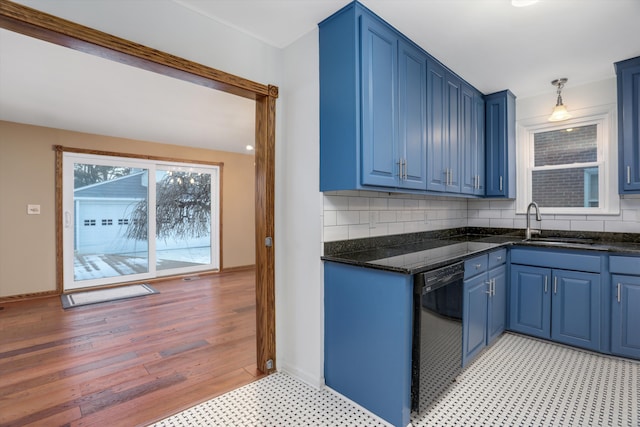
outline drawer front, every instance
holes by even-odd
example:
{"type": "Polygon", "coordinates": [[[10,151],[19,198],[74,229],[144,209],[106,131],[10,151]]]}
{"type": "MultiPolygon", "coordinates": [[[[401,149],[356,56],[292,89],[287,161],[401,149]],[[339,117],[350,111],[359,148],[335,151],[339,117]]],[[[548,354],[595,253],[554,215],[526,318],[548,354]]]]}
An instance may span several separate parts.
{"type": "Polygon", "coordinates": [[[488,259],[488,254],[484,254],[470,259],[465,261],[464,270],[464,278],[466,279],[487,271],[488,259]]]}
{"type": "Polygon", "coordinates": [[[610,272],[613,273],[629,274],[636,275],[640,275],[640,257],[624,256],[610,256],[610,272]]]}
{"type": "Polygon", "coordinates": [[[489,253],[488,256],[489,257],[488,264],[488,268],[491,269],[495,267],[506,263],[506,253],[507,255],[506,249],[502,249],[489,253]]]}

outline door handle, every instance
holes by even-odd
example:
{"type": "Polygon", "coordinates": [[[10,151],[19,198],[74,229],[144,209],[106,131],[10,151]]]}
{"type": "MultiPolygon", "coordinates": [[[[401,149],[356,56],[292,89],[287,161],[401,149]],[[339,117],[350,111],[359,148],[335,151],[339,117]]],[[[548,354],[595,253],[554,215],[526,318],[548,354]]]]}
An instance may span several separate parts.
{"type": "Polygon", "coordinates": [[[557,294],[557,276],[555,276],[554,279],[554,294],[557,294]]]}
{"type": "Polygon", "coordinates": [[[621,301],[621,283],[617,283],[617,302],[620,303],[621,301]]]}
{"type": "Polygon", "coordinates": [[[503,191],[503,178],[501,175],[499,178],[499,191],[503,191]]]}
{"type": "Polygon", "coordinates": [[[544,293],[547,293],[548,291],[548,276],[545,275],[544,280],[544,293]]]}
{"type": "Polygon", "coordinates": [[[630,166],[627,166],[627,184],[631,184],[631,173],[630,166]]]}

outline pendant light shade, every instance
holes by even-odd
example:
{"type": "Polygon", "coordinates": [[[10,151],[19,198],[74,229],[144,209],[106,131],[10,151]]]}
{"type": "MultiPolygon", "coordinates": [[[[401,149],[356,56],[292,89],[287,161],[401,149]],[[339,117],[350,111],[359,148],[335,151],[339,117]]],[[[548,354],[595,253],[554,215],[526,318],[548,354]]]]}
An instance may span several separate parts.
{"type": "Polygon", "coordinates": [[[561,78],[552,81],[551,84],[557,87],[557,101],[551,115],[548,120],[553,122],[558,121],[568,120],[571,116],[568,112],[566,106],[562,103],[561,91],[568,79],[566,78],[561,78]]]}

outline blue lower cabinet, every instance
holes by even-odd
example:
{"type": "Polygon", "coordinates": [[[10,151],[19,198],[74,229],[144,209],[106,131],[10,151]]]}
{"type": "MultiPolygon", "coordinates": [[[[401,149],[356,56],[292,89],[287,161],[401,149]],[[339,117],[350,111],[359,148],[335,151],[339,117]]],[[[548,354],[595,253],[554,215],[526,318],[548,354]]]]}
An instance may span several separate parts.
{"type": "Polygon", "coordinates": [[[340,263],[324,262],[325,296],[325,359],[324,372],[326,385],[394,425],[404,427],[410,423],[410,413],[413,307],[413,277],[409,275],[370,269],[340,263]]]}
{"type": "Polygon", "coordinates": [[[504,264],[506,257],[506,251],[502,250],[489,254],[467,260],[465,264],[465,275],[470,277],[464,281],[463,316],[463,345],[462,366],[466,366],[477,354],[494,340],[505,330],[506,322],[506,268],[504,264]],[[487,261],[491,265],[498,266],[486,272],[487,261]]]}
{"type": "Polygon", "coordinates": [[[553,270],[552,323],[551,338],[555,341],[596,351],[600,351],[600,327],[601,321],[600,274],[569,271],[553,270]]]}
{"type": "Polygon", "coordinates": [[[470,279],[464,281],[463,312],[463,354],[462,365],[466,366],[471,359],[487,345],[487,325],[488,303],[487,299],[489,287],[486,275],[485,273],[470,279]]]}
{"type": "Polygon", "coordinates": [[[549,283],[551,275],[551,270],[546,268],[511,264],[510,323],[510,329],[514,331],[543,338],[550,338],[551,308],[551,295],[549,291],[549,283]]]}
{"type": "Polygon", "coordinates": [[[617,355],[630,357],[640,359],[640,276],[612,275],[612,285],[613,289],[612,304],[612,313],[611,352],[617,355]]]}
{"type": "Polygon", "coordinates": [[[507,302],[507,291],[506,266],[503,265],[489,271],[489,279],[493,281],[493,287],[491,296],[489,299],[488,314],[487,337],[487,344],[489,344],[504,332],[506,328],[507,302]]]}
{"type": "Polygon", "coordinates": [[[601,282],[599,274],[513,264],[511,268],[511,299],[510,330],[596,351],[601,350],[601,282]]]}

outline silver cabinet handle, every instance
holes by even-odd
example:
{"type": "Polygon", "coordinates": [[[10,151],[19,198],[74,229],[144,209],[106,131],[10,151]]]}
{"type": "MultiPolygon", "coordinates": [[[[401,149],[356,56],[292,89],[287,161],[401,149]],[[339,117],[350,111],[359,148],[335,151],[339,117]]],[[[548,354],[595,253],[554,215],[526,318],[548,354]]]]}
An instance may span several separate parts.
{"type": "Polygon", "coordinates": [[[617,302],[620,303],[621,301],[621,283],[617,283],[617,302]]]}
{"type": "Polygon", "coordinates": [[[480,269],[482,266],[482,264],[476,264],[474,265],[476,269],[480,269]]]}
{"type": "Polygon", "coordinates": [[[491,279],[492,283],[492,295],[495,296],[495,279],[491,279]]]}
{"type": "Polygon", "coordinates": [[[407,160],[405,159],[403,159],[404,167],[404,173],[403,178],[404,176],[404,180],[407,180],[407,160]]]}
{"type": "Polygon", "coordinates": [[[503,178],[504,177],[500,176],[499,181],[499,190],[502,191],[503,191],[503,178]]]}
{"type": "Polygon", "coordinates": [[[627,184],[631,184],[631,171],[630,166],[627,166],[627,184]]]}
{"type": "Polygon", "coordinates": [[[489,295],[489,298],[492,294],[492,280],[490,280],[484,283],[487,285],[488,285],[488,289],[485,293],[489,295]]]}
{"type": "Polygon", "coordinates": [[[498,256],[496,259],[498,260],[496,261],[501,261],[502,260],[502,256],[498,256]]]}
{"type": "Polygon", "coordinates": [[[547,293],[548,291],[548,276],[545,275],[544,280],[544,293],[547,293]]]}
{"type": "Polygon", "coordinates": [[[402,159],[400,159],[397,161],[398,169],[398,176],[402,181],[402,159]]]}
{"type": "Polygon", "coordinates": [[[555,276],[554,279],[554,294],[557,294],[557,276],[555,276]]]}

